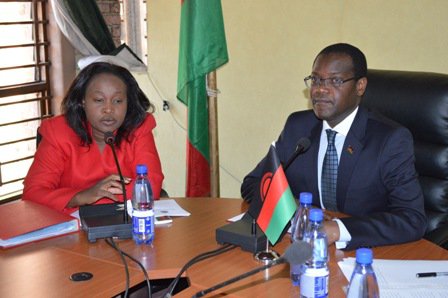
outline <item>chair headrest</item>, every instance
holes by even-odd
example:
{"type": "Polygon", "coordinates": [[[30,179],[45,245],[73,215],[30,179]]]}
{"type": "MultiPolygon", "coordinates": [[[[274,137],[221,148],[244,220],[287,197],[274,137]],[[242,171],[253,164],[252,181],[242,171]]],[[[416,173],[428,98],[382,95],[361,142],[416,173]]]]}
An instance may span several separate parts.
{"type": "Polygon", "coordinates": [[[407,71],[377,70],[373,69],[369,69],[367,78],[368,80],[366,91],[361,103],[364,106],[377,111],[409,128],[412,133],[420,139],[426,141],[443,144],[448,144],[448,75],[438,73],[407,71]]]}

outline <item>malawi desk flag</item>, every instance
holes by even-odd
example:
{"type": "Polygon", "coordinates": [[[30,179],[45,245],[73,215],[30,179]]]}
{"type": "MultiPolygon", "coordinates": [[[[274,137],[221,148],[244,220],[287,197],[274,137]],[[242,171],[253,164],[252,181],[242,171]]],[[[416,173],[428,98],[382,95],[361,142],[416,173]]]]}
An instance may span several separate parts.
{"type": "Polygon", "coordinates": [[[177,98],[187,106],[188,112],[187,168],[186,197],[208,196],[210,192],[209,140],[208,107],[206,85],[206,74],[215,70],[219,67],[228,62],[228,57],[221,3],[221,0],[182,0],[178,72],[177,93],[177,98]]]}
{"type": "Polygon", "coordinates": [[[280,238],[295,212],[297,208],[296,202],[290,188],[278,156],[276,152],[275,147],[271,144],[266,160],[265,172],[260,183],[260,196],[262,205],[256,222],[265,234],[272,245],[275,245],[280,238]]]}

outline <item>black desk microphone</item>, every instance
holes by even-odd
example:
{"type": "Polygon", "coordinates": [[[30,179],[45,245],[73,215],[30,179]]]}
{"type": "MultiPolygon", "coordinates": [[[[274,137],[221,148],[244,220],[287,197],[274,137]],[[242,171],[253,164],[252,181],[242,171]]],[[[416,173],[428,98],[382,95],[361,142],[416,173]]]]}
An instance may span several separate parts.
{"type": "Polygon", "coordinates": [[[305,137],[304,137],[298,140],[295,150],[293,154],[288,160],[283,167],[284,172],[286,172],[287,169],[298,156],[303,153],[307,151],[311,143],[309,139],[305,137]]]}

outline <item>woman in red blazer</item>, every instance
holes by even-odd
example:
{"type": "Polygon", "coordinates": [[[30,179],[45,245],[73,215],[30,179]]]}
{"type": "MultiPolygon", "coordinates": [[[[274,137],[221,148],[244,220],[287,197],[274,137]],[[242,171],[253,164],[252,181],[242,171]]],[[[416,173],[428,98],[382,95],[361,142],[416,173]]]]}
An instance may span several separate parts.
{"type": "Polygon", "coordinates": [[[112,132],[115,137],[115,145],[117,157],[126,185],[126,192],[129,199],[132,193],[131,182],[135,177],[136,164],[147,164],[148,174],[156,199],[159,196],[163,179],[161,165],[152,132],[156,125],[153,115],[154,107],[139,87],[135,79],[127,69],[110,63],[98,62],[85,67],[75,79],[63,100],[61,108],[63,114],[43,121],[39,129],[42,139],[38,147],[34,160],[24,181],[23,199],[37,202],[66,213],[73,213],[80,205],[108,203],[115,201],[123,201],[122,189],[112,149],[105,141],[105,133],[112,132]]]}

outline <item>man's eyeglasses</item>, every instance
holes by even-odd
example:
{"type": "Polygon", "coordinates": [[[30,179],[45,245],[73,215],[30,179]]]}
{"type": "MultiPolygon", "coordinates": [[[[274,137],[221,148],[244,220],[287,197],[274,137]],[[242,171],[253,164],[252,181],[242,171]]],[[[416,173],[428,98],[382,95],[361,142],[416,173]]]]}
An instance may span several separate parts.
{"type": "Polygon", "coordinates": [[[325,79],[310,75],[304,78],[305,85],[309,88],[314,87],[322,86],[327,87],[333,87],[338,88],[342,86],[345,83],[352,80],[356,80],[359,78],[355,77],[352,77],[344,80],[344,79],[336,77],[325,78],[325,79]]]}

